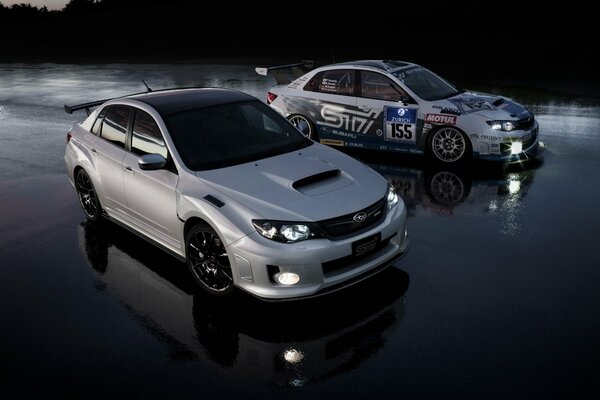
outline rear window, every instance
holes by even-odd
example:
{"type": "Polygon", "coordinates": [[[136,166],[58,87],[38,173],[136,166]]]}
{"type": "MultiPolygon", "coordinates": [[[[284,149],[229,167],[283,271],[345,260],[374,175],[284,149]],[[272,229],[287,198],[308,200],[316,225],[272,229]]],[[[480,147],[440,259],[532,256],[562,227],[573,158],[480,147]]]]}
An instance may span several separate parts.
{"type": "Polygon", "coordinates": [[[100,113],[96,119],[92,127],[91,132],[97,135],[100,135],[102,123],[107,111],[107,108],[104,108],[100,113]]]}
{"type": "Polygon", "coordinates": [[[354,91],[354,70],[332,70],[323,72],[318,82],[318,91],[321,92],[342,95],[353,95],[354,91]]]}
{"type": "Polygon", "coordinates": [[[102,124],[101,137],[112,143],[121,147],[125,147],[126,136],[130,113],[130,108],[125,106],[114,106],[109,108],[102,124]]]}

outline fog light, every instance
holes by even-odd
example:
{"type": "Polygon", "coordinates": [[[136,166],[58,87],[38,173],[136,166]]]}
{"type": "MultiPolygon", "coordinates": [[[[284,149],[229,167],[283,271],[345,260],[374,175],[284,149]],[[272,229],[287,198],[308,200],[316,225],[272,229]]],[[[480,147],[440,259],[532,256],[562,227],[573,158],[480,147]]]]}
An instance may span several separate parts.
{"type": "Polygon", "coordinates": [[[303,353],[295,349],[289,349],[284,352],[283,356],[286,361],[293,364],[298,363],[302,361],[304,357],[303,353]]]}
{"type": "Polygon", "coordinates": [[[298,283],[300,279],[299,275],[298,275],[294,273],[287,272],[283,272],[285,273],[276,273],[274,277],[276,281],[283,285],[293,285],[298,283]]]}
{"type": "Polygon", "coordinates": [[[518,154],[522,152],[522,142],[512,142],[511,145],[511,155],[513,155],[518,154]]]}

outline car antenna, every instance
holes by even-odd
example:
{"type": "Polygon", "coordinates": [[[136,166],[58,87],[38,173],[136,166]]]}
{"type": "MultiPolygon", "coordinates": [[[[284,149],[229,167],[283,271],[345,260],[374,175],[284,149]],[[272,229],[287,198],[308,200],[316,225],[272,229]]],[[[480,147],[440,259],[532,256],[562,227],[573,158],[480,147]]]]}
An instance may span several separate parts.
{"type": "Polygon", "coordinates": [[[146,87],[147,91],[147,93],[153,92],[153,91],[146,83],[143,79],[141,80],[145,87],[146,87]]]}

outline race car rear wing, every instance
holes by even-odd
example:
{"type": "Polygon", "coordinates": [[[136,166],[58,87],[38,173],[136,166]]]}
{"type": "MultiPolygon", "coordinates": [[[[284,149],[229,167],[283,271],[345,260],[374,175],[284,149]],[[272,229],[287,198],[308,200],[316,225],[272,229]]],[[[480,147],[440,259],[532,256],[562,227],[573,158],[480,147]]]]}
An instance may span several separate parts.
{"type": "Polygon", "coordinates": [[[90,115],[91,111],[90,109],[98,106],[112,99],[103,99],[105,100],[101,100],[70,106],[65,104],[64,107],[66,113],[71,114],[76,111],[80,110],[85,109],[88,116],[90,115]]]}
{"type": "Polygon", "coordinates": [[[275,78],[277,83],[278,84],[286,84],[291,82],[292,80],[289,75],[289,71],[294,79],[298,78],[303,75],[307,72],[314,68],[314,62],[311,60],[303,60],[298,63],[282,65],[278,66],[262,67],[256,67],[255,69],[256,73],[263,76],[267,76],[270,71],[275,78]]]}
{"type": "Polygon", "coordinates": [[[88,116],[91,114],[91,109],[99,106],[108,101],[118,98],[133,96],[153,92],[153,90],[148,86],[144,80],[142,80],[143,85],[147,88],[145,92],[140,92],[123,96],[101,100],[94,101],[80,104],[71,106],[65,104],[64,107],[66,113],[71,114],[76,111],[80,110],[85,109],[88,116]]]}

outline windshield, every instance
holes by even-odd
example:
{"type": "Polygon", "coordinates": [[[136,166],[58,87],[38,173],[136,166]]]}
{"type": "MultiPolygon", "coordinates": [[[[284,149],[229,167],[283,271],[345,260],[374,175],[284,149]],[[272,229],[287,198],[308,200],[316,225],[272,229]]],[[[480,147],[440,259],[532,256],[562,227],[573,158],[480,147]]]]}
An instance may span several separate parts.
{"type": "Polygon", "coordinates": [[[179,154],[188,168],[196,171],[220,168],[257,160],[285,153],[311,145],[313,142],[309,140],[277,113],[259,101],[252,101],[226,104],[196,109],[166,116],[164,119],[179,154]]]}
{"type": "Polygon", "coordinates": [[[412,67],[412,68],[397,70],[399,71],[392,72],[397,78],[419,97],[425,100],[430,101],[437,100],[450,97],[459,93],[459,91],[453,86],[438,76],[426,69],[419,67],[412,67]]]}

